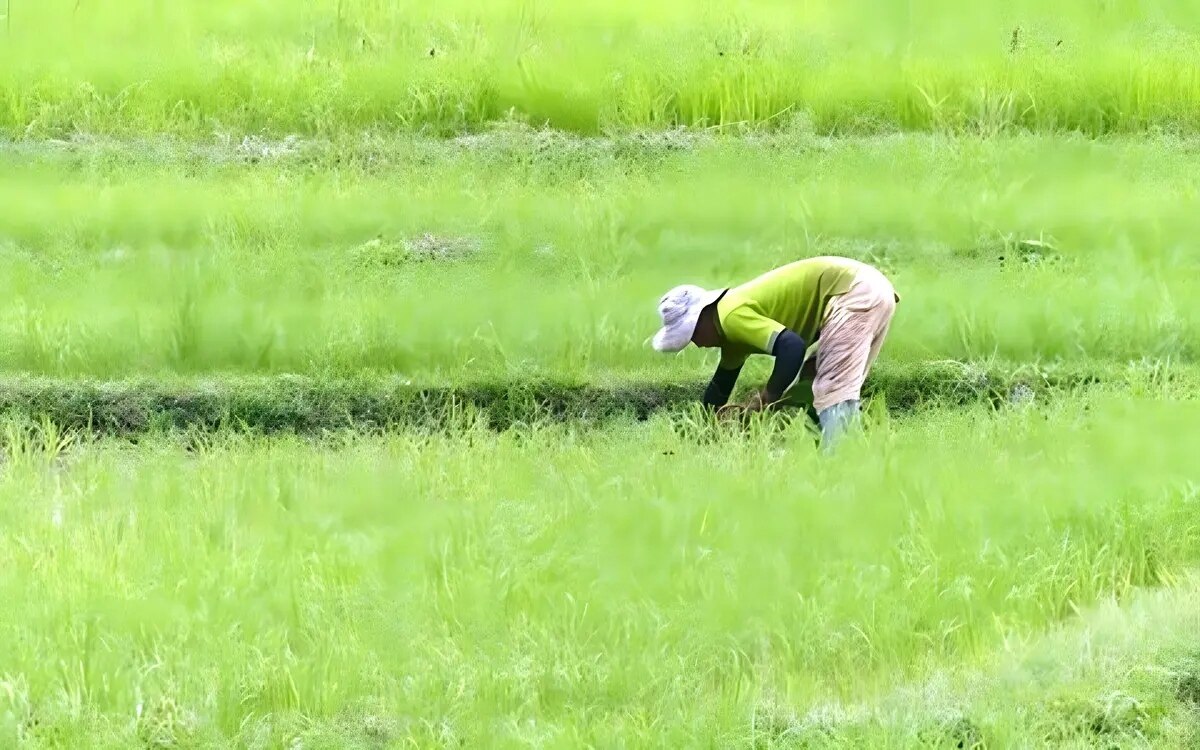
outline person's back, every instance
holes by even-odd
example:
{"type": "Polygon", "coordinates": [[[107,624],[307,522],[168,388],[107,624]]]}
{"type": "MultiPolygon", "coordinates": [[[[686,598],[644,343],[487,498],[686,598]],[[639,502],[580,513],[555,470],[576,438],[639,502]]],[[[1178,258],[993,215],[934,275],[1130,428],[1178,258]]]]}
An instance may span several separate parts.
{"type": "Polygon", "coordinates": [[[817,339],[831,299],[848,291],[857,275],[870,267],[856,260],[834,256],[821,256],[801,260],[776,268],[728,291],[717,304],[717,322],[730,351],[725,366],[732,366],[739,356],[742,362],[751,353],[771,353],[775,338],[781,330],[792,330],[810,344],[817,339]]]}

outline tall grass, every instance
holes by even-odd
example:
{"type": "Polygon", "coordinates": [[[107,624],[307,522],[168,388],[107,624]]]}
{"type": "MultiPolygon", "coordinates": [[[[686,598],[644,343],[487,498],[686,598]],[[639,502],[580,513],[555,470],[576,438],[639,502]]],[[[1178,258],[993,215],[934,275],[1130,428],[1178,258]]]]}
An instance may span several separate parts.
{"type": "Polygon", "coordinates": [[[1200,121],[1195,5],[1182,0],[1121,4],[1074,0],[1053,5],[992,1],[967,7],[944,0],[783,3],[761,0],[733,3],[537,2],[431,3],[351,0],[177,3],[88,0],[13,1],[8,33],[0,41],[0,126],[9,136],[59,136],[67,133],[164,132],[204,136],[212,132],[334,133],[387,128],[441,135],[471,131],[506,116],[584,133],[693,125],[730,129],[781,127],[802,119],[823,133],[906,130],[1138,132],[1159,128],[1193,131],[1200,121]]]}
{"type": "Polygon", "coordinates": [[[708,366],[702,356],[653,357],[644,343],[657,324],[653,301],[674,283],[731,285],[792,259],[826,253],[855,256],[883,267],[905,296],[884,357],[902,363],[941,359],[1043,361],[1195,360],[1197,234],[1200,230],[1194,153],[1180,141],[1090,143],[1081,139],[1023,138],[991,140],[918,137],[840,141],[793,137],[736,144],[675,137],[586,141],[539,133],[501,133],[451,144],[369,139],[320,143],[205,146],[107,143],[9,149],[0,181],[0,244],[0,369],[57,375],[126,376],[148,372],[387,372],[433,382],[552,376],[586,381],[616,371],[658,378],[697,378],[708,366]]]}
{"type": "MultiPolygon", "coordinates": [[[[944,412],[920,421],[882,422],[831,460],[821,460],[806,433],[759,427],[744,435],[666,419],[594,434],[540,425],[498,434],[464,425],[457,433],[316,444],[213,436],[184,455],[175,443],[77,443],[37,430],[7,427],[0,487],[0,639],[21,646],[0,651],[0,724],[32,747],[215,743],[266,746],[366,743],[753,746],[768,714],[799,717],[831,700],[869,701],[946,669],[982,668],[1003,645],[1034,635],[1091,603],[1170,579],[1200,553],[1194,520],[1194,405],[1118,401],[1035,410],[944,412]]],[[[1059,707],[1038,705],[1036,694],[1007,713],[1056,717],[1059,707]]],[[[770,729],[820,740],[822,730],[796,723],[770,729]]],[[[932,707],[911,722],[925,731],[941,720],[932,707]]],[[[985,712],[969,718],[991,732],[985,712]]]]}

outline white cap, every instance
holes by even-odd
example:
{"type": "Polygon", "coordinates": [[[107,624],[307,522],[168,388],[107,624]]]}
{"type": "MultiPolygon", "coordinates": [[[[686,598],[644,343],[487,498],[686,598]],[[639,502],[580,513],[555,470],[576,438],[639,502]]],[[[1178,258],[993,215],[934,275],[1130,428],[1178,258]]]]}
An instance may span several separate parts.
{"type": "Polygon", "coordinates": [[[685,348],[690,341],[695,330],[701,311],[709,305],[717,301],[725,290],[706,290],[696,285],[681,285],[670,290],[659,300],[658,309],[663,325],[653,338],[652,347],[659,352],[678,352],[685,348]]]}

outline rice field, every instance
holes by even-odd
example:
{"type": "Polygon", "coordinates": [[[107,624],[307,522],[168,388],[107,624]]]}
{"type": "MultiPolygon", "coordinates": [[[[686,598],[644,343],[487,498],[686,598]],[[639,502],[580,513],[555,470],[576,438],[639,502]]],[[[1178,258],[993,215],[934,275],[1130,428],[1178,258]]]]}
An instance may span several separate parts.
{"type": "Polygon", "coordinates": [[[639,139],[590,140],[504,129],[488,137],[433,143],[408,139],[297,143],[284,153],[261,157],[271,146],[83,143],[11,146],[0,182],[0,249],[9,271],[0,281],[0,365],[47,375],[117,377],[147,372],[396,372],[418,381],[596,377],[633,370],[656,379],[699,375],[702,358],[647,358],[645,340],[654,327],[653,301],[683,276],[702,284],[727,283],[809,254],[836,253],[874,262],[893,276],[900,290],[915,289],[889,344],[889,361],[998,358],[1009,362],[1122,362],[1146,357],[1190,363],[1196,356],[1198,260],[1193,238],[1200,234],[1200,158],[1186,139],[1093,141],[1030,135],[989,139],[917,135],[882,139],[768,138],[758,141],[639,139]]]}
{"type": "Polygon", "coordinates": [[[1194,129],[1200,116],[1200,71],[1196,58],[1200,11],[1188,0],[1066,0],[1051,7],[1029,0],[968,6],[943,0],[820,2],[669,0],[652,6],[633,2],[501,0],[485,4],[456,0],[433,4],[404,0],[221,0],[176,3],[148,0],[6,0],[5,41],[0,67],[0,128],[20,138],[75,132],[212,134],[266,131],[335,134],[382,128],[444,136],[477,129],[504,117],[584,134],[682,125],[729,130],[810,126],[823,133],[947,130],[991,134],[1010,129],[1107,133],[1194,129]]]}
{"type": "Polygon", "coordinates": [[[1195,405],[1106,397],[1000,414],[983,407],[936,411],[921,419],[875,421],[868,436],[828,460],[800,433],[761,424],[749,432],[713,433],[670,417],[595,432],[545,424],[498,433],[466,419],[455,431],[370,438],[344,433],[323,442],[219,434],[187,447],[167,436],[129,446],[7,426],[9,456],[0,485],[7,536],[1,549],[6,642],[3,687],[7,731],[28,746],[354,746],[701,745],[740,746],[953,744],[966,736],[997,744],[1088,743],[1100,735],[1129,743],[1148,734],[1168,743],[1194,740],[1191,704],[1175,695],[1195,679],[1196,600],[1184,571],[1200,550],[1195,523],[1195,405]],[[1179,598],[1142,614],[1139,589],[1179,598]],[[1131,618],[1114,632],[1111,617],[1131,618]]]}
{"type": "MultiPolygon", "coordinates": [[[[186,748],[581,747],[829,748],[1190,747],[1200,743],[1200,474],[1200,304],[1200,9],[1180,0],[1025,2],[694,2],[299,0],[0,0],[0,748],[186,748]],[[696,350],[665,357],[649,350],[659,295],[679,282],[725,287],[799,257],[849,255],[882,268],[904,297],[866,392],[864,430],[827,456],[805,408],[720,424],[696,404],[716,359],[696,350]]],[[[741,388],[765,379],[771,362],[751,362],[741,388]]]]}

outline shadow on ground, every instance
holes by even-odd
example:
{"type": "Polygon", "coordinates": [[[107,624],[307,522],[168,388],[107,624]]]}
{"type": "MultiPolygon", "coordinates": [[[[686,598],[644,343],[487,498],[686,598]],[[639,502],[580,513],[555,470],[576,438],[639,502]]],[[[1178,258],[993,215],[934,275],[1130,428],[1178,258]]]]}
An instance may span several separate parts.
{"type": "MultiPolygon", "coordinates": [[[[425,387],[397,380],[312,378],[286,375],[270,377],[226,377],[203,379],[103,381],[25,377],[0,378],[0,415],[51,423],[65,429],[112,435],[130,435],[167,429],[232,429],[245,432],[309,434],[349,429],[371,432],[404,429],[442,429],[481,419],[494,429],[545,421],[600,423],[616,419],[644,420],[659,412],[683,411],[696,402],[704,387],[702,382],[568,384],[543,381],[425,387]]],[[[985,367],[946,362],[880,368],[868,381],[865,397],[882,399],[892,413],[982,403],[996,406],[1044,402],[1095,386],[1129,379],[1129,368],[1112,371],[985,367]]],[[[1185,376],[1162,372],[1157,377],[1167,383],[1185,376]]]]}

